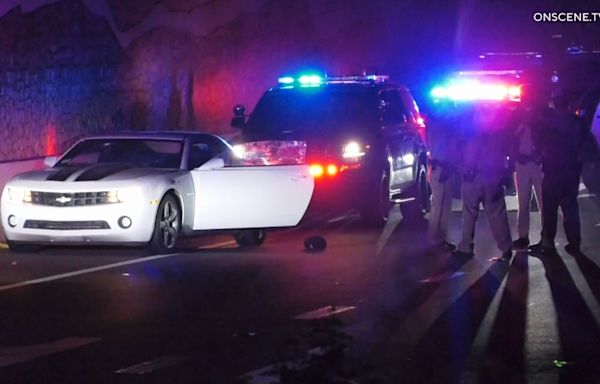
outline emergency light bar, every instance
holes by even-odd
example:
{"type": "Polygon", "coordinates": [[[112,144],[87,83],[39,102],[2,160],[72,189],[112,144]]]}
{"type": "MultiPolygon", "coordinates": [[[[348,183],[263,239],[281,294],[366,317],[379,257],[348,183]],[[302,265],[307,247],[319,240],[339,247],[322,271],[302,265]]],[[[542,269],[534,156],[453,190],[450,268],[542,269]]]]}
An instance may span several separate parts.
{"type": "Polygon", "coordinates": [[[471,70],[455,72],[453,76],[443,85],[436,86],[432,89],[431,94],[435,101],[447,100],[463,102],[486,101],[507,101],[520,102],[522,94],[522,81],[520,78],[523,71],[512,69],[504,70],[471,70]]]}
{"type": "Polygon", "coordinates": [[[459,71],[457,76],[512,76],[518,79],[523,72],[524,71],[518,70],[474,70],[470,71],[459,71]]]}
{"type": "Polygon", "coordinates": [[[287,76],[279,77],[278,82],[281,86],[285,86],[290,87],[296,85],[303,87],[310,87],[319,86],[323,84],[328,84],[361,83],[359,82],[368,83],[382,83],[389,80],[389,76],[372,74],[357,76],[333,76],[331,77],[314,74],[305,74],[297,77],[287,76]]]}
{"type": "Polygon", "coordinates": [[[488,82],[481,82],[478,80],[471,80],[463,79],[452,81],[444,86],[437,86],[432,89],[431,94],[435,101],[447,100],[454,101],[506,101],[521,102],[521,86],[502,83],[488,82]]]}

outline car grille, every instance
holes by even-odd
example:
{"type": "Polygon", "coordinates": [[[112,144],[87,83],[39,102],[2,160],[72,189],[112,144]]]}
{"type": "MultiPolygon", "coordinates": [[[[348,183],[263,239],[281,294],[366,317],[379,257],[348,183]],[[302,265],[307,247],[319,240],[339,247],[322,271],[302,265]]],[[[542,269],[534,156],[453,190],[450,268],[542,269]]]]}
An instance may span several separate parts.
{"type": "Polygon", "coordinates": [[[24,224],[24,228],[37,229],[62,230],[78,230],[101,229],[110,229],[109,224],[105,221],[56,221],[34,220],[26,220],[24,224]]]}
{"type": "Polygon", "coordinates": [[[71,193],[49,192],[32,191],[31,194],[32,204],[60,207],[83,206],[105,204],[109,204],[107,191],[97,192],[83,192],[71,193]]]}

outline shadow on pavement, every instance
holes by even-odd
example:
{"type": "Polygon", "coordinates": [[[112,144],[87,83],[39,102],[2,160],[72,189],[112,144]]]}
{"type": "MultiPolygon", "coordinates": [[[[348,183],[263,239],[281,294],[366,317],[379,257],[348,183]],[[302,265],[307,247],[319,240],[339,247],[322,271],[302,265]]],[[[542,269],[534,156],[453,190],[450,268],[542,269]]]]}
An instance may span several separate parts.
{"type": "Polygon", "coordinates": [[[597,264],[584,254],[585,253],[580,252],[580,253],[573,255],[578,265],[580,270],[589,286],[597,301],[600,302],[600,268],[597,264]]]}
{"type": "Polygon", "coordinates": [[[402,361],[398,361],[397,382],[406,383],[459,383],[461,374],[466,366],[472,343],[494,297],[504,277],[508,271],[508,265],[504,263],[496,263],[444,312],[432,326],[409,355],[404,357],[402,361]]]}
{"type": "MultiPolygon", "coordinates": [[[[559,373],[559,383],[600,383],[600,329],[561,257],[557,254],[539,256],[546,270],[546,276],[549,283],[556,311],[562,356],[558,357],[562,362],[559,373]]],[[[588,264],[581,267],[581,271],[588,280],[590,273],[597,273],[597,267],[593,268],[588,264]]],[[[585,255],[575,256],[579,263],[584,263],[585,255]]],[[[598,279],[593,284],[597,290],[598,279]]]]}
{"type": "Polygon", "coordinates": [[[486,351],[483,357],[479,374],[479,382],[484,383],[515,384],[526,383],[525,351],[527,315],[527,300],[529,281],[528,252],[517,252],[512,264],[493,325],[486,351]]]}

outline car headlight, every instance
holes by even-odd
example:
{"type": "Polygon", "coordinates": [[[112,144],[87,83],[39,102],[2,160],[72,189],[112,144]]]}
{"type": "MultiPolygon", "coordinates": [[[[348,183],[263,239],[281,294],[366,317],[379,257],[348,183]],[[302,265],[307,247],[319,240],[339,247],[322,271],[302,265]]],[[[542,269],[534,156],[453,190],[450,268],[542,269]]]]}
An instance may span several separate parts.
{"type": "Polygon", "coordinates": [[[236,157],[240,159],[244,159],[246,156],[245,146],[240,144],[237,144],[232,147],[233,152],[236,157]]]}
{"type": "Polygon", "coordinates": [[[136,189],[126,188],[124,189],[120,189],[116,190],[108,191],[107,196],[107,203],[114,203],[129,202],[134,201],[140,197],[140,192],[136,189]]]}
{"type": "Polygon", "coordinates": [[[344,146],[342,155],[344,159],[355,160],[359,159],[360,158],[365,155],[365,151],[363,147],[360,143],[353,141],[351,141],[344,146]]]}
{"type": "Polygon", "coordinates": [[[24,188],[14,187],[7,187],[8,200],[12,203],[22,204],[21,203],[29,204],[32,202],[32,198],[31,191],[24,188]]]}

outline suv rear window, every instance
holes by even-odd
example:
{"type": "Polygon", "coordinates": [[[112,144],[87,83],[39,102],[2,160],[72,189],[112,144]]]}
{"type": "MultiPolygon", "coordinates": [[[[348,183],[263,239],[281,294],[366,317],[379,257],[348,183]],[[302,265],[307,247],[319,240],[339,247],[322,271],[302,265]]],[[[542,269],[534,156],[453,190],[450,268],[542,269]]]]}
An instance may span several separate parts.
{"type": "Polygon", "coordinates": [[[364,88],[356,89],[346,88],[342,89],[326,87],[284,89],[271,91],[264,95],[259,102],[251,115],[247,125],[247,131],[254,133],[296,134],[307,136],[333,134],[349,131],[360,131],[366,129],[376,123],[379,117],[376,91],[364,88]]]}

